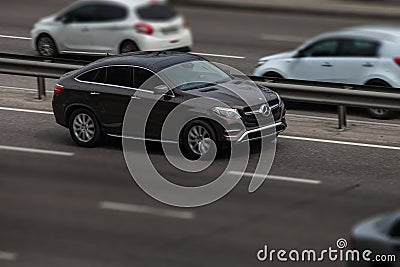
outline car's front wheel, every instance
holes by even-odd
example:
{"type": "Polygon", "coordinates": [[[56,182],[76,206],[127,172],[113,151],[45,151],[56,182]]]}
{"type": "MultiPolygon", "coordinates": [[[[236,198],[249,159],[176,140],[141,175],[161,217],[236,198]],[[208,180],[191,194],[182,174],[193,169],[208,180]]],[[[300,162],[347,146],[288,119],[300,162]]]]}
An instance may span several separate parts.
{"type": "Polygon", "coordinates": [[[216,142],[217,138],[214,129],[207,123],[200,120],[196,120],[189,123],[184,129],[181,136],[181,145],[183,149],[183,153],[191,160],[198,159],[203,156],[207,156],[211,152],[213,148],[218,149],[215,145],[217,144],[216,142]]]}
{"type": "Polygon", "coordinates": [[[37,45],[37,50],[41,56],[48,57],[54,57],[58,54],[57,47],[54,41],[50,36],[46,35],[40,35],[36,43],[37,45]]]}
{"type": "Polygon", "coordinates": [[[85,147],[95,147],[101,144],[103,135],[102,134],[100,125],[94,113],[86,109],[78,109],[72,113],[69,123],[69,128],[72,139],[80,146],[85,147]]]}

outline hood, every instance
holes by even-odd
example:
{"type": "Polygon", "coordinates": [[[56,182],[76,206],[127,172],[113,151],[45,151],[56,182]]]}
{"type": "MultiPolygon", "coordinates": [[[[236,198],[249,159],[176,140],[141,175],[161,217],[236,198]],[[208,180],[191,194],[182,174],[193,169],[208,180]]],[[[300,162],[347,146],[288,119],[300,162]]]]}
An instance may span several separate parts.
{"type": "Polygon", "coordinates": [[[286,52],[269,56],[264,57],[258,60],[261,62],[262,61],[266,61],[280,59],[290,58],[294,56],[296,52],[297,51],[288,51],[290,52],[286,52]]]}
{"type": "Polygon", "coordinates": [[[39,20],[38,23],[43,24],[51,23],[55,21],[55,19],[56,15],[51,15],[46,17],[45,17],[39,20]]]}
{"type": "Polygon", "coordinates": [[[245,109],[243,108],[265,104],[267,100],[268,102],[276,100],[278,97],[276,93],[269,89],[263,86],[256,86],[252,81],[238,80],[237,79],[226,83],[215,85],[208,87],[186,91],[187,94],[199,97],[206,97],[215,99],[220,101],[228,105],[233,108],[240,109],[245,109]]]}

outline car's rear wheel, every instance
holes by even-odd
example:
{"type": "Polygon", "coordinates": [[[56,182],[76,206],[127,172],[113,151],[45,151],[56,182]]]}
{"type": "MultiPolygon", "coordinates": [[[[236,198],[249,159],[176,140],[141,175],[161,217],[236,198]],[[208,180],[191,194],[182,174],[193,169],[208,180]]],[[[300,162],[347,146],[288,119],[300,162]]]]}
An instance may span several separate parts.
{"type": "MultiPolygon", "coordinates": [[[[397,112],[389,109],[381,108],[371,108],[367,109],[367,111],[370,116],[377,119],[390,119],[396,116],[397,112]]],[[[371,86],[386,87],[391,87],[390,85],[383,81],[372,81],[366,84],[367,85],[371,86]]]]}
{"type": "Polygon", "coordinates": [[[103,136],[101,130],[100,125],[94,113],[86,109],[79,109],[74,111],[70,117],[69,126],[70,133],[72,138],[79,146],[86,147],[95,147],[101,144],[103,136]]]}
{"type": "Polygon", "coordinates": [[[211,152],[213,147],[213,143],[217,144],[216,142],[217,138],[214,129],[207,123],[198,119],[187,124],[182,133],[181,138],[181,147],[182,145],[184,155],[190,159],[198,159],[202,156],[205,156],[211,152]]]}
{"type": "Polygon", "coordinates": [[[120,53],[122,53],[135,52],[140,50],[136,43],[132,42],[134,41],[127,40],[123,42],[120,47],[120,53]]]}
{"type": "Polygon", "coordinates": [[[37,46],[37,50],[39,53],[41,55],[45,57],[54,57],[58,54],[57,47],[54,40],[48,35],[42,34],[44,35],[39,36],[37,42],[36,41],[37,46]]]}

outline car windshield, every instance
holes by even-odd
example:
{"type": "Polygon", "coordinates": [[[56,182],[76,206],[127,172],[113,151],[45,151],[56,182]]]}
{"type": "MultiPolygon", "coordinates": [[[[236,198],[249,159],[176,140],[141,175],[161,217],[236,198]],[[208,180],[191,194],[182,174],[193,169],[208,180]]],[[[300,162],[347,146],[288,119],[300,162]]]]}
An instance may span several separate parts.
{"type": "Polygon", "coordinates": [[[217,84],[224,83],[232,80],[233,78],[218,67],[210,62],[203,60],[193,61],[179,64],[169,68],[163,71],[163,75],[171,82],[173,87],[184,91],[202,88],[210,86],[217,84]]]}

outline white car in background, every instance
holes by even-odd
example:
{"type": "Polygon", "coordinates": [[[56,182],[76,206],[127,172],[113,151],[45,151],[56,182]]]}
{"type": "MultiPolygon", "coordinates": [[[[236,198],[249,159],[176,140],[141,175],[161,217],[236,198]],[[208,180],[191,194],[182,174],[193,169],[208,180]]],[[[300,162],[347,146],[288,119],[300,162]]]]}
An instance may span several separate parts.
{"type": "MultiPolygon", "coordinates": [[[[321,81],[362,85],[382,86],[400,88],[400,28],[387,26],[365,26],[346,29],[336,32],[321,35],[305,43],[295,50],[289,52],[261,58],[253,74],[256,76],[263,76],[273,78],[281,78],[314,81],[321,81]]],[[[373,108],[368,110],[371,115],[376,118],[385,119],[393,117],[396,113],[390,110],[373,108]]]]}
{"type": "Polygon", "coordinates": [[[185,18],[168,5],[167,1],[135,0],[80,0],[56,14],[42,19],[34,25],[31,34],[33,47],[43,56],[50,57],[65,53],[96,55],[116,54],[137,51],[152,51],[171,50],[190,51],[193,42],[191,31],[185,18]]]}

